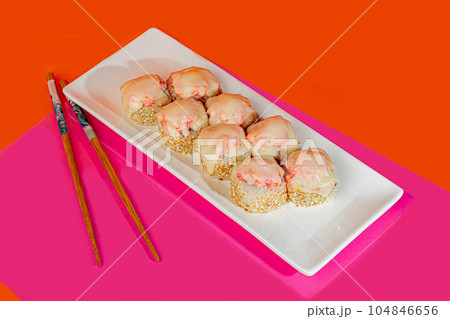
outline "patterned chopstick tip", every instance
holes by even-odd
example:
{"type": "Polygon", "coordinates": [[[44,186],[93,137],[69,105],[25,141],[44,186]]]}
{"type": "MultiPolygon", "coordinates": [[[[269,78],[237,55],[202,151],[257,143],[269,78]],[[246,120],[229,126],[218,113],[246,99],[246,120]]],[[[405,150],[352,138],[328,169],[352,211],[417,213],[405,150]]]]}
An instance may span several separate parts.
{"type": "Polygon", "coordinates": [[[59,96],[57,92],[57,88],[55,82],[53,72],[52,74],[51,72],[46,74],[46,78],[49,91],[56,117],[59,129],[61,135],[66,134],[68,134],[68,131],[64,116],[62,107],[61,102],[59,96]]]}

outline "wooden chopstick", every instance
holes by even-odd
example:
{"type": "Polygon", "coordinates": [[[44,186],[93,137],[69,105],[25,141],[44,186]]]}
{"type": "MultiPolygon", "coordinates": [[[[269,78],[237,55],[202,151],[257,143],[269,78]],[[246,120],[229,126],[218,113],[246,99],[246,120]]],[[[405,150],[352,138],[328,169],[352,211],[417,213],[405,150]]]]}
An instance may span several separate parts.
{"type": "MultiPolygon", "coordinates": [[[[144,227],[122,184],[117,175],[93,129],[81,107],[72,101],[68,99],[69,104],[72,108],[85,132],[104,167],[124,204],[145,241],[149,249],[156,261],[161,261],[148,235],[147,231],[144,227]]],[[[69,83],[65,80],[61,80],[60,83],[61,88],[63,88],[69,83]]]]}
{"type": "Polygon", "coordinates": [[[101,266],[101,262],[92,224],[87,206],[83,189],[80,179],[74,155],[71,143],[69,137],[66,123],[64,117],[63,110],[56,86],[53,73],[47,73],[46,78],[55,113],[59,128],[65,151],[69,165],[78,199],[91,244],[97,264],[101,266]]]}

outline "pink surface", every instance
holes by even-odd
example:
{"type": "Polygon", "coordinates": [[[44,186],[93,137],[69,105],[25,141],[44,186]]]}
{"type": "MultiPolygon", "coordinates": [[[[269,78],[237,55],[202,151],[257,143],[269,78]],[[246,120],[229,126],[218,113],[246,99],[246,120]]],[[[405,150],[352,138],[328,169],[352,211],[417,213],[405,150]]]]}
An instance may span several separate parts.
{"type": "MultiPolygon", "coordinates": [[[[190,190],[151,227],[150,234],[163,261],[154,263],[147,253],[142,240],[123,254],[136,238],[137,232],[80,126],[68,115],[69,130],[104,264],[97,268],[88,240],[55,119],[52,114],[0,154],[1,197],[0,208],[2,219],[0,226],[0,280],[24,300],[76,300],[106,269],[111,268],[82,296],[81,300],[158,300],[199,299],[248,300],[285,299],[366,300],[370,298],[332,261],[313,277],[306,277],[295,270],[235,223],[194,192],[190,190]]],[[[337,256],[336,260],[377,300],[450,299],[450,294],[447,288],[450,284],[448,247],[450,236],[447,230],[449,221],[449,193],[284,103],[277,104],[406,190],[403,198],[337,256]]],[[[123,156],[126,142],[90,116],[95,129],[145,225],[150,226],[187,187],[163,169],[156,170],[153,177],[126,166],[123,156]]],[[[270,99],[274,98],[257,90],[270,99]]]]}

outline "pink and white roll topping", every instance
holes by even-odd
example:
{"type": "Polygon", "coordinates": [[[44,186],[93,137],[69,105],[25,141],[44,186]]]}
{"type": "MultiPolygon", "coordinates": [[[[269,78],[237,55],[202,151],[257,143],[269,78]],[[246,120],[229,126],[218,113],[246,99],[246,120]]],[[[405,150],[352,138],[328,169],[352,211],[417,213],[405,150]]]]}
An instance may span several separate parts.
{"type": "Polygon", "coordinates": [[[251,102],[248,98],[238,94],[232,94],[225,93],[208,99],[205,104],[209,118],[210,125],[218,125],[222,123],[235,124],[241,126],[245,129],[256,121],[256,115],[251,102]]]}
{"type": "Polygon", "coordinates": [[[299,149],[297,138],[290,122],[281,116],[277,115],[266,119],[256,123],[247,128],[247,138],[252,145],[252,151],[253,156],[271,156],[278,160],[284,160],[292,152],[299,149]]]}
{"type": "Polygon", "coordinates": [[[201,130],[196,142],[197,149],[199,153],[203,170],[209,175],[221,179],[228,178],[229,175],[232,168],[237,162],[241,161],[250,156],[250,153],[248,149],[248,143],[245,137],[245,132],[242,127],[235,124],[222,124],[215,126],[209,126],[201,130]]]}
{"type": "Polygon", "coordinates": [[[238,157],[248,153],[247,147],[245,144],[246,137],[245,132],[240,126],[233,124],[222,124],[215,126],[209,126],[201,130],[201,131],[197,139],[197,145],[198,145],[200,154],[206,155],[207,154],[212,156],[210,157],[217,160],[227,158],[231,158],[230,159],[238,157]]]}
{"type": "Polygon", "coordinates": [[[303,194],[317,194],[327,199],[334,191],[336,183],[335,172],[335,166],[331,159],[324,150],[317,148],[310,148],[310,149],[293,152],[288,158],[285,166],[286,170],[286,179],[289,190],[302,193],[303,194]]]}
{"type": "Polygon", "coordinates": [[[241,164],[236,167],[235,171],[236,177],[240,180],[245,181],[249,185],[255,186],[259,188],[276,188],[281,186],[285,183],[283,178],[284,174],[284,171],[273,158],[246,158],[241,164]]]}
{"type": "Polygon", "coordinates": [[[202,103],[192,98],[175,101],[162,108],[156,115],[159,124],[164,133],[171,137],[189,137],[193,132],[197,132],[208,125],[208,118],[204,107],[202,103]]]}
{"type": "Polygon", "coordinates": [[[230,174],[230,186],[231,196],[235,201],[237,205],[243,208],[248,212],[259,213],[267,212],[275,209],[283,205],[287,199],[287,195],[286,184],[284,178],[284,170],[278,164],[275,159],[271,157],[265,158],[247,158],[233,168],[230,174]]]}
{"type": "Polygon", "coordinates": [[[129,117],[143,107],[153,107],[151,106],[159,107],[167,104],[172,100],[167,93],[166,95],[166,83],[161,77],[155,74],[146,75],[127,81],[120,87],[123,107],[129,117]]]}
{"type": "Polygon", "coordinates": [[[209,70],[197,67],[190,67],[183,70],[171,73],[167,81],[169,91],[174,99],[186,99],[192,97],[199,100],[203,100],[221,93],[221,89],[217,80],[209,70]]]}

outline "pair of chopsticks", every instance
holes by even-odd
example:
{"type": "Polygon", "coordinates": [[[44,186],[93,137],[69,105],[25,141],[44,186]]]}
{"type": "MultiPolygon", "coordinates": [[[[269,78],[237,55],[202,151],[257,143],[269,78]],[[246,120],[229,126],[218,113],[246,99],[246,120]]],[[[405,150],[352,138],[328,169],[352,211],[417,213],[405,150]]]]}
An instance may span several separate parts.
{"type": "MultiPolygon", "coordinates": [[[[101,262],[87,205],[74,156],[73,150],[71,145],[60,99],[57,90],[53,73],[47,73],[46,78],[56,117],[65,150],[83,217],[97,264],[100,266],[101,262]]],[[[98,139],[83,110],[76,104],[72,101],[68,99],[68,103],[76,115],[78,120],[107,172],[120,197],[145,241],[149,249],[157,262],[160,259],[150,239],[125,190],[98,139]]],[[[60,84],[61,90],[69,83],[65,80],[61,80],[60,84]]]]}

